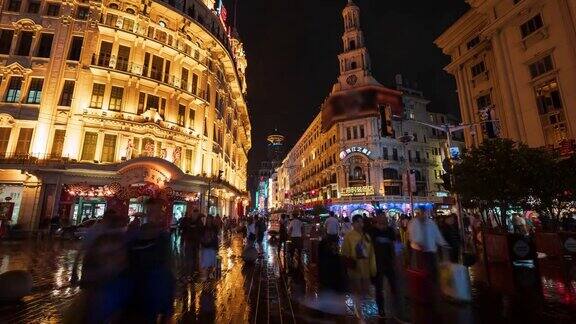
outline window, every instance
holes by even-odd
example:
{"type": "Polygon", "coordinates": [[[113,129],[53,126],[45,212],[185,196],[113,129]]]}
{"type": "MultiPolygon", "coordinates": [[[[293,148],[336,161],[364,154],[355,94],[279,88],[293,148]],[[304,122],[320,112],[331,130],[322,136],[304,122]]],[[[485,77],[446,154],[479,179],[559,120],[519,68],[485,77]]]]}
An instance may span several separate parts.
{"type": "Polygon", "coordinates": [[[94,83],[90,102],[90,108],[98,108],[98,109],[102,108],[103,100],[105,89],[105,85],[103,84],[94,83]]]}
{"type": "Polygon", "coordinates": [[[14,32],[13,30],[5,29],[1,29],[0,32],[0,54],[9,54],[10,52],[12,42],[13,38],[14,32]]]}
{"type": "Polygon", "coordinates": [[[150,73],[150,77],[158,81],[162,81],[162,73],[163,69],[164,61],[161,57],[154,55],[153,54],[152,61],[151,69],[150,73]]]}
{"type": "Polygon", "coordinates": [[[89,7],[80,6],[77,8],[76,17],[78,19],[83,20],[87,20],[89,16],[89,7]]]}
{"type": "Polygon", "coordinates": [[[142,73],[143,76],[147,76],[150,74],[148,74],[150,63],[150,54],[146,52],[144,58],[143,68],[142,73]]]}
{"type": "Polygon", "coordinates": [[[6,94],[5,101],[11,103],[19,102],[20,98],[22,82],[22,77],[18,76],[12,76],[8,85],[8,88],[6,94]]]}
{"type": "Polygon", "coordinates": [[[72,99],[75,86],[75,81],[71,80],[65,80],[59,102],[60,107],[61,106],[71,106],[72,99]]]}
{"type": "Polygon", "coordinates": [[[408,150],[408,158],[409,162],[412,162],[412,151],[410,150],[408,150]]]}
{"type": "Polygon", "coordinates": [[[206,93],[206,101],[211,102],[211,89],[210,84],[207,84],[206,93]]]}
{"type": "Polygon", "coordinates": [[[384,147],[383,150],[383,158],[384,160],[388,160],[389,158],[388,152],[388,148],[384,147]]]}
{"type": "Polygon", "coordinates": [[[390,196],[399,196],[401,195],[401,191],[400,186],[385,186],[385,195],[390,196]]]}
{"type": "Polygon", "coordinates": [[[128,71],[129,62],[130,54],[130,47],[120,45],[118,51],[116,66],[115,68],[118,70],[123,71],[128,71]]]}
{"type": "Polygon", "coordinates": [[[195,115],[195,111],[194,109],[190,109],[189,114],[188,123],[188,127],[190,128],[194,128],[195,115]]]}
{"type": "Polygon", "coordinates": [[[360,125],[359,128],[360,134],[360,138],[364,138],[365,136],[364,126],[362,125],[360,125]]]}
{"type": "Polygon", "coordinates": [[[181,73],[181,89],[186,90],[184,91],[189,91],[188,88],[188,84],[189,72],[186,68],[182,68],[181,73]]]}
{"type": "Polygon", "coordinates": [[[140,156],[140,138],[135,137],[133,140],[133,149],[132,156],[127,157],[127,158],[138,157],[140,156]]]}
{"type": "Polygon", "coordinates": [[[102,152],[102,156],[101,161],[103,162],[107,162],[109,163],[114,162],[115,158],[116,145],[117,135],[105,134],[102,152]]]}
{"type": "Polygon", "coordinates": [[[198,75],[196,74],[192,74],[192,88],[191,90],[193,94],[197,95],[198,93],[198,75]]]}
{"type": "Polygon", "coordinates": [[[83,37],[79,36],[73,36],[72,38],[70,47],[68,55],[68,60],[79,61],[83,45],[83,37]]]}
{"type": "Polygon", "coordinates": [[[28,8],[27,12],[30,13],[35,14],[39,13],[40,7],[40,2],[38,1],[30,1],[28,4],[28,8]]]}
{"type": "Polygon", "coordinates": [[[193,150],[191,149],[186,149],[185,160],[185,164],[186,172],[190,172],[193,168],[192,160],[193,154],[193,150]]]}
{"type": "Polygon", "coordinates": [[[120,111],[122,107],[123,92],[123,88],[122,87],[112,86],[111,91],[109,106],[109,110],[116,111],[120,111]]]}
{"type": "Polygon", "coordinates": [[[395,148],[393,148],[393,160],[398,161],[398,150],[395,148]]]}
{"type": "Polygon", "coordinates": [[[53,34],[42,33],[40,39],[36,55],[38,57],[48,58],[50,57],[53,39],[53,34]]]}
{"type": "Polygon", "coordinates": [[[107,67],[110,65],[110,61],[112,49],[112,43],[103,41],[101,44],[97,64],[98,66],[107,67]]]}
{"type": "Polygon", "coordinates": [[[144,111],[145,104],[146,98],[146,94],[142,92],[140,92],[139,95],[139,97],[137,109],[137,114],[139,115],[143,113],[144,111]]]}
{"type": "Polygon", "coordinates": [[[420,151],[416,151],[415,154],[415,160],[417,163],[421,162],[420,151]]]}
{"type": "Polygon", "coordinates": [[[543,22],[540,14],[537,14],[537,15],[533,17],[529,20],[522,24],[520,27],[522,38],[525,38],[533,33],[543,27],[543,22]]]}
{"type": "Polygon", "coordinates": [[[58,158],[62,157],[63,148],[64,144],[66,130],[56,129],[58,130],[55,130],[53,142],[51,150],[51,158],[58,158]]]}
{"type": "Polygon", "coordinates": [[[481,96],[476,99],[478,109],[480,110],[485,109],[491,106],[492,105],[491,101],[491,97],[490,94],[486,94],[486,95],[481,96]]]}
{"type": "Polygon", "coordinates": [[[353,135],[353,139],[357,139],[358,137],[358,131],[357,126],[353,126],[352,129],[353,135]]]}
{"type": "Polygon", "coordinates": [[[485,72],[486,70],[485,64],[484,61],[482,61],[478,63],[471,68],[472,77],[475,77],[485,72]]]}
{"type": "Polygon", "coordinates": [[[418,134],[417,133],[413,133],[413,140],[414,142],[418,142],[418,134]]]}
{"type": "Polygon", "coordinates": [[[351,64],[351,70],[353,70],[357,69],[357,63],[354,61],[352,61],[351,64]]]}
{"type": "Polygon", "coordinates": [[[92,161],[95,159],[95,155],[97,142],[98,134],[94,132],[86,132],[84,138],[83,148],[82,149],[81,160],[86,161],[92,161]]]}
{"type": "Polygon", "coordinates": [[[119,8],[118,4],[114,3],[110,3],[108,7],[112,9],[118,10],[119,8]]]}
{"type": "Polygon", "coordinates": [[[41,78],[32,78],[30,82],[30,85],[26,102],[30,104],[39,104],[41,100],[43,83],[44,80],[41,78]]]}
{"type": "Polygon", "coordinates": [[[151,109],[155,109],[157,112],[159,109],[159,97],[152,95],[148,95],[147,98],[146,106],[146,110],[151,109]]]}
{"type": "MultiPolygon", "coordinates": [[[[134,21],[131,19],[124,18],[123,21],[122,25],[122,29],[132,32],[134,29],[134,21]]],[[[132,10],[130,9],[127,10],[128,13],[128,10],[132,10]]]]}
{"type": "Polygon", "coordinates": [[[352,136],[351,138],[351,129],[352,128],[348,127],[346,129],[347,136],[347,140],[351,140],[352,136]]]}
{"type": "Polygon", "coordinates": [[[547,56],[542,58],[529,65],[529,70],[532,78],[535,78],[548,72],[553,70],[554,68],[553,62],[551,56],[549,55],[547,56]]]}
{"type": "Polygon", "coordinates": [[[477,36],[468,41],[466,45],[468,50],[472,49],[480,43],[480,38],[481,37],[477,36]]]}
{"type": "Polygon", "coordinates": [[[179,106],[178,113],[178,119],[177,121],[178,125],[183,126],[184,126],[185,120],[185,116],[186,108],[184,105],[180,104],[179,106]]]}
{"type": "Polygon", "coordinates": [[[29,152],[31,140],[32,138],[33,128],[21,128],[19,134],[15,151],[16,155],[27,155],[29,152]]]}
{"type": "Polygon", "coordinates": [[[164,70],[164,79],[163,77],[164,83],[169,83],[170,79],[170,68],[171,62],[167,60],[165,61],[164,70]]]}
{"type": "Polygon", "coordinates": [[[165,119],[165,113],[167,100],[165,98],[161,98],[160,101],[160,106],[158,112],[162,119],[165,119]]]}
{"type": "Polygon", "coordinates": [[[20,32],[20,36],[16,53],[16,55],[25,56],[29,56],[33,37],[33,32],[25,31],[24,32],[20,32]]]}
{"type": "Polygon", "coordinates": [[[543,115],[558,111],[562,109],[562,102],[560,94],[556,80],[552,80],[535,88],[536,93],[538,109],[540,114],[543,115]]]}
{"type": "Polygon", "coordinates": [[[56,3],[49,3],[46,8],[46,16],[49,16],[54,17],[59,15],[60,7],[60,5],[56,3]]]}
{"type": "Polygon", "coordinates": [[[3,127],[1,128],[0,129],[0,157],[5,157],[8,148],[8,144],[10,139],[12,128],[7,127],[3,127]]]}
{"type": "Polygon", "coordinates": [[[383,169],[383,179],[386,180],[398,180],[399,178],[399,174],[397,170],[395,169],[390,168],[387,168],[383,169]]]}
{"type": "Polygon", "coordinates": [[[7,0],[8,4],[6,9],[7,11],[18,12],[20,11],[21,4],[21,0],[7,0]]]}

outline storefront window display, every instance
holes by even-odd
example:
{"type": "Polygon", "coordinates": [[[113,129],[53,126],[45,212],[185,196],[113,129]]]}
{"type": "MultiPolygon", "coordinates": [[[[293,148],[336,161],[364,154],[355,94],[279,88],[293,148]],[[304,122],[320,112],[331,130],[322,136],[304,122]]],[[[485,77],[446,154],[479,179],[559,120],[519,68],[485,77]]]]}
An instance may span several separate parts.
{"type": "Polygon", "coordinates": [[[80,197],[82,198],[78,198],[74,206],[74,210],[73,217],[74,224],[78,224],[84,221],[89,219],[100,218],[103,216],[106,209],[106,201],[102,198],[84,198],[80,197]]]}
{"type": "Polygon", "coordinates": [[[16,224],[17,222],[22,198],[23,186],[19,185],[0,185],[0,201],[7,201],[6,199],[8,197],[10,202],[14,203],[14,207],[12,212],[11,223],[16,224]]]}
{"type": "Polygon", "coordinates": [[[172,223],[173,225],[178,223],[179,220],[186,215],[186,213],[187,207],[186,202],[174,202],[173,208],[173,212],[172,223]]]}

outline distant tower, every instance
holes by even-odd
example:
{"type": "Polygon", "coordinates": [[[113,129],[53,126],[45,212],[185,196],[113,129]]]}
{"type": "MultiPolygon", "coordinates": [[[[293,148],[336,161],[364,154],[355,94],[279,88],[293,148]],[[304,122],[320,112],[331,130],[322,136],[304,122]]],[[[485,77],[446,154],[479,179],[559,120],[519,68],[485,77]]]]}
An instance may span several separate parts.
{"type": "Polygon", "coordinates": [[[360,22],[360,9],[352,0],[348,0],[348,3],[342,13],[344,21],[344,33],[342,37],[343,45],[343,52],[338,57],[340,64],[340,75],[334,89],[335,91],[346,90],[362,86],[371,85],[380,85],[371,75],[371,66],[369,54],[364,42],[364,38],[360,22]]]}
{"type": "Polygon", "coordinates": [[[272,168],[275,168],[281,164],[284,157],[284,147],[283,143],[285,138],[284,136],[278,133],[276,128],[273,133],[267,137],[268,145],[267,150],[268,158],[272,165],[272,168]]]}

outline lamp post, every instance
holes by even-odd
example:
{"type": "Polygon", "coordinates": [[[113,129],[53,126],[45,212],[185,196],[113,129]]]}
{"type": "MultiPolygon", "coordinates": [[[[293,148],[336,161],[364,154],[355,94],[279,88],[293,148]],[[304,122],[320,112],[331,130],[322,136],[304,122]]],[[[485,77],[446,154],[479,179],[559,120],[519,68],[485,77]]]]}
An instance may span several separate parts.
{"type": "Polygon", "coordinates": [[[210,194],[212,187],[212,183],[215,182],[219,183],[221,180],[223,172],[222,170],[219,170],[218,173],[216,180],[213,179],[213,177],[209,177],[211,178],[208,180],[207,199],[207,207],[206,214],[208,217],[211,205],[210,200],[210,194]]]}

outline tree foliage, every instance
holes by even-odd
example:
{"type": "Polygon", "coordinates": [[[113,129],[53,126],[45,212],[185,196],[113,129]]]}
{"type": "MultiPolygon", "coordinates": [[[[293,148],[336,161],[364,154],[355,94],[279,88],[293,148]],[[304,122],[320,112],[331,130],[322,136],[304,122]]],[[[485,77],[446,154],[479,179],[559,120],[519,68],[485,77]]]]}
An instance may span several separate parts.
{"type": "Polygon", "coordinates": [[[464,206],[479,208],[483,210],[500,210],[500,225],[504,226],[506,213],[510,208],[519,207],[536,210],[554,219],[558,218],[561,211],[573,205],[576,197],[576,157],[562,159],[553,151],[542,148],[530,148],[525,145],[506,139],[496,139],[487,141],[478,147],[465,152],[460,163],[456,164],[453,169],[454,181],[453,188],[460,196],[464,206]]]}

